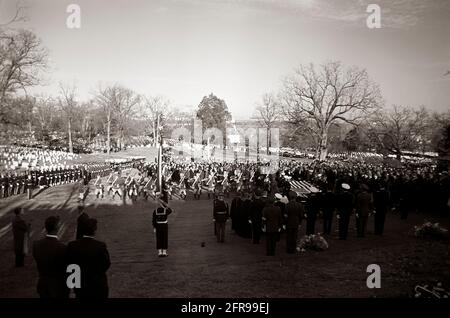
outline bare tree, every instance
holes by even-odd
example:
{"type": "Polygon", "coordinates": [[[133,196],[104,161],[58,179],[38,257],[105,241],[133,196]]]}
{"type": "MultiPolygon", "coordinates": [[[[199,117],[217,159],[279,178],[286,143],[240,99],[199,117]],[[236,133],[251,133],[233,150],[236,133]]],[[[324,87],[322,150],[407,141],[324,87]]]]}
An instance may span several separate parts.
{"type": "Polygon", "coordinates": [[[427,111],[424,107],[416,110],[410,107],[406,107],[394,105],[390,111],[374,113],[367,122],[368,132],[368,136],[378,146],[379,150],[393,154],[400,160],[404,151],[425,151],[427,143],[431,145],[431,134],[429,134],[430,117],[427,111]]]}
{"type": "Polygon", "coordinates": [[[164,126],[164,121],[169,118],[171,113],[170,102],[169,100],[162,96],[149,96],[151,97],[146,97],[141,109],[141,113],[143,117],[146,122],[147,129],[152,131],[153,139],[153,146],[155,146],[159,139],[159,135],[160,127],[164,126]]]}
{"type": "Polygon", "coordinates": [[[140,102],[140,96],[135,93],[131,90],[122,86],[117,84],[103,88],[100,87],[96,95],[95,101],[100,107],[105,115],[107,136],[107,152],[110,153],[111,143],[111,130],[113,121],[117,124],[117,135],[119,148],[122,148],[125,130],[129,119],[133,116],[136,109],[140,102]]]}
{"type": "Polygon", "coordinates": [[[68,139],[69,148],[69,152],[73,153],[72,130],[72,125],[76,115],[77,111],[76,91],[76,87],[74,84],[71,86],[60,83],[60,96],[58,97],[58,101],[59,105],[65,116],[67,121],[68,139]]]}
{"type": "Polygon", "coordinates": [[[116,89],[118,94],[116,99],[117,103],[114,104],[114,114],[117,125],[117,134],[119,150],[123,148],[124,142],[125,132],[129,121],[135,113],[136,110],[139,105],[141,99],[140,96],[130,89],[120,86],[116,89]]]}
{"type": "Polygon", "coordinates": [[[47,67],[47,52],[42,46],[40,41],[35,34],[27,30],[23,30],[12,32],[2,32],[0,29],[0,101],[1,113],[2,119],[7,110],[4,106],[6,105],[5,101],[8,95],[14,93],[20,89],[26,91],[26,88],[40,83],[39,73],[47,67]]]}
{"type": "Polygon", "coordinates": [[[52,123],[54,118],[56,109],[55,102],[52,97],[48,96],[41,95],[36,98],[35,112],[35,116],[39,124],[41,130],[42,138],[43,142],[45,135],[52,123]]]}
{"type": "Polygon", "coordinates": [[[259,120],[260,124],[264,126],[267,132],[266,135],[267,141],[266,145],[267,145],[266,153],[269,154],[269,150],[271,137],[270,132],[277,120],[281,119],[282,112],[279,101],[278,102],[277,98],[272,94],[267,93],[262,96],[262,102],[257,105],[256,110],[256,116],[259,120]]]}
{"type": "Polygon", "coordinates": [[[317,70],[313,64],[302,66],[295,70],[294,74],[285,80],[282,95],[285,112],[289,121],[296,125],[304,125],[318,139],[318,158],[323,161],[327,155],[328,132],[331,125],[340,121],[355,124],[369,112],[379,105],[381,98],[378,86],[371,81],[366,71],[355,67],[345,68],[338,62],[330,62],[323,65],[317,70]]]}
{"type": "Polygon", "coordinates": [[[111,143],[111,127],[113,116],[113,109],[116,107],[114,106],[117,102],[117,85],[104,88],[99,87],[98,91],[96,94],[95,100],[101,109],[105,117],[105,121],[107,138],[106,147],[107,145],[107,154],[110,155],[111,143]]]}
{"type": "Polygon", "coordinates": [[[88,142],[88,145],[91,141],[91,140],[93,129],[95,112],[94,105],[94,101],[92,100],[88,100],[87,102],[83,102],[79,107],[79,114],[78,118],[80,121],[80,130],[82,138],[88,142]]]}

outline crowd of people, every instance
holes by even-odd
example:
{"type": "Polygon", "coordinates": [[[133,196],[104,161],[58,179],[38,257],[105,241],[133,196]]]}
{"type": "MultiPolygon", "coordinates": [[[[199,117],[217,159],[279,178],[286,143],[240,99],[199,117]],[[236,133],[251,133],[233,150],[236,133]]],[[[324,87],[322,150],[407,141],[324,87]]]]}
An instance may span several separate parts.
{"type": "MultiPolygon", "coordinates": [[[[304,162],[293,160],[280,160],[274,172],[272,163],[243,162],[183,161],[166,156],[161,168],[162,189],[158,187],[158,163],[141,160],[112,163],[91,163],[65,170],[45,171],[35,177],[31,174],[32,186],[40,186],[43,179],[46,186],[53,186],[69,182],[81,181],[86,186],[94,187],[96,199],[102,199],[106,196],[136,199],[140,197],[146,200],[153,198],[160,203],[153,213],[153,226],[156,233],[158,256],[167,257],[168,237],[168,220],[172,211],[169,207],[169,201],[175,197],[186,200],[199,200],[206,197],[212,201],[212,216],[214,220],[214,232],[220,244],[226,241],[226,223],[231,218],[231,230],[259,245],[262,235],[265,237],[267,256],[275,255],[277,243],[280,239],[281,233],[285,233],[286,253],[295,253],[300,225],[306,222],[306,235],[317,234],[332,235],[333,222],[337,223],[339,239],[344,240],[348,238],[351,216],[356,219],[357,237],[365,237],[369,215],[374,214],[374,234],[382,236],[387,212],[397,209],[401,218],[406,219],[411,212],[439,212],[445,216],[449,216],[450,179],[447,171],[439,171],[436,165],[412,163],[394,167],[387,164],[376,165],[362,161],[331,160],[323,162],[315,161],[304,162]],[[309,186],[300,189],[296,187],[300,182],[309,186]],[[321,229],[317,227],[319,217],[323,220],[321,229]]],[[[66,249],[69,260],[95,268],[93,261],[103,264],[96,275],[103,281],[86,294],[79,293],[76,297],[107,296],[106,271],[109,267],[106,245],[93,239],[97,223],[83,212],[82,204],[85,197],[80,197],[80,212],[78,220],[77,239],[66,247],[58,243],[59,249],[66,249]],[[93,249],[101,261],[86,255],[93,249]]],[[[45,277],[47,263],[43,257],[49,257],[46,250],[51,242],[53,254],[57,251],[54,234],[58,226],[57,220],[47,218],[45,225],[47,232],[46,238],[34,244],[34,253],[40,274],[45,277]]],[[[17,215],[13,229],[14,233],[25,233],[28,227],[17,215]]],[[[46,284],[40,280],[37,291],[44,297],[51,296],[46,284]]],[[[16,266],[23,266],[23,255],[16,252],[16,266]]],[[[60,296],[68,293],[67,288],[61,285],[60,296]]],[[[23,246],[23,241],[17,240],[19,246],[23,246]]]]}

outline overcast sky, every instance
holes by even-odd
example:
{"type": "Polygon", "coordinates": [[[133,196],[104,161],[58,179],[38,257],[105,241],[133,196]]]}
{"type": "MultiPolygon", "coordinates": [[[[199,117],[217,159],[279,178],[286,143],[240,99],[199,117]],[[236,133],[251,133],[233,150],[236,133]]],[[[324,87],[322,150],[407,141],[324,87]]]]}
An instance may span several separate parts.
{"type": "MultiPolygon", "coordinates": [[[[234,117],[243,118],[253,114],[255,105],[263,93],[279,90],[282,79],[301,63],[320,63],[331,60],[339,60],[348,65],[355,65],[366,68],[371,76],[380,86],[387,105],[398,104],[416,107],[423,104],[434,110],[450,110],[450,76],[443,76],[450,68],[450,0],[369,0],[342,0],[338,1],[310,0],[169,0],[165,1],[123,0],[21,0],[28,21],[19,25],[34,30],[49,50],[51,70],[46,75],[48,85],[37,88],[33,91],[56,95],[58,81],[76,83],[81,100],[89,98],[100,82],[105,84],[118,82],[142,94],[167,96],[175,106],[197,106],[203,97],[211,92],[225,100],[234,117]],[[369,3],[377,3],[381,8],[382,29],[369,29],[366,25],[366,8],[369,3]],[[81,6],[81,29],[66,28],[66,8],[71,2],[81,6]]],[[[6,21],[14,12],[15,0],[0,0],[0,21],[6,21]]]]}

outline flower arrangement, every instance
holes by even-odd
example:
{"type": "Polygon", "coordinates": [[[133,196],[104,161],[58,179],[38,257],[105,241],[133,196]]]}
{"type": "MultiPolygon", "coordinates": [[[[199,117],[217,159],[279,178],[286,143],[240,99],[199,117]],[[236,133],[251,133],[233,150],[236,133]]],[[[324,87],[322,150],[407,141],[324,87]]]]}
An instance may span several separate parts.
{"type": "Polygon", "coordinates": [[[439,223],[437,223],[425,222],[423,225],[414,227],[414,234],[416,237],[425,238],[432,238],[437,239],[442,238],[446,236],[448,232],[448,230],[442,227],[440,227],[439,223]]]}
{"type": "Polygon", "coordinates": [[[322,251],[328,249],[328,244],[326,240],[319,234],[313,234],[311,235],[306,235],[302,237],[299,241],[297,245],[297,251],[300,252],[306,252],[304,251],[309,250],[322,251]]]}

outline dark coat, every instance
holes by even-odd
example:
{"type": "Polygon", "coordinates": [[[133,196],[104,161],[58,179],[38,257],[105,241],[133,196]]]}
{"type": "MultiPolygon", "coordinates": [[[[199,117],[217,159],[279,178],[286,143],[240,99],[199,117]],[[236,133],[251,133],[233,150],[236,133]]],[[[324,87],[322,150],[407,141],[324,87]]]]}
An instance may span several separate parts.
{"type": "Polygon", "coordinates": [[[24,254],[24,248],[25,238],[27,235],[29,231],[29,227],[23,219],[18,215],[16,215],[13,220],[12,223],[12,230],[14,242],[14,250],[16,254],[24,254]]]}
{"type": "Polygon", "coordinates": [[[371,211],[373,207],[372,202],[373,202],[371,193],[370,193],[366,191],[362,191],[357,194],[357,195],[355,199],[355,203],[356,213],[358,213],[363,217],[368,216],[368,215],[371,211]]]}
{"type": "Polygon", "coordinates": [[[219,200],[215,200],[214,203],[213,214],[213,218],[214,218],[216,222],[225,222],[228,220],[229,216],[229,209],[228,205],[225,201],[219,200]]]}
{"type": "Polygon", "coordinates": [[[81,274],[81,289],[75,289],[75,293],[78,298],[108,298],[108,283],[106,273],[110,266],[110,257],[105,243],[94,239],[85,237],[79,240],[73,241],[68,244],[67,252],[68,254],[68,260],[70,264],[76,264],[80,266],[81,274]]]}
{"type": "Polygon", "coordinates": [[[69,296],[69,289],[67,288],[66,281],[67,253],[66,245],[58,241],[58,239],[50,237],[47,237],[34,242],[33,247],[33,256],[36,262],[39,274],[39,278],[37,286],[37,291],[41,297],[60,298],[65,298],[69,296]]]}
{"type": "Polygon", "coordinates": [[[326,191],[322,196],[322,209],[324,213],[324,215],[332,215],[333,212],[336,207],[336,197],[334,193],[330,191],[326,191]]]}
{"type": "Polygon", "coordinates": [[[296,229],[300,225],[302,217],[304,213],[304,205],[294,200],[291,200],[290,202],[286,204],[284,212],[286,216],[286,228],[292,228],[296,229]]]}
{"type": "Polygon", "coordinates": [[[263,209],[262,213],[266,223],[266,233],[278,233],[282,225],[282,215],[281,210],[278,206],[272,205],[268,205],[263,209]]]}
{"type": "Polygon", "coordinates": [[[265,202],[263,199],[259,198],[257,199],[256,199],[252,202],[251,211],[249,217],[253,224],[262,224],[262,210],[263,210],[265,206],[265,202]]]}
{"type": "Polygon", "coordinates": [[[352,213],[353,207],[353,200],[354,200],[353,196],[350,192],[346,191],[343,191],[337,198],[337,208],[340,214],[349,215],[352,213]]]}
{"type": "Polygon", "coordinates": [[[89,221],[89,215],[84,212],[83,212],[78,216],[77,221],[77,227],[76,238],[77,240],[83,238],[84,233],[85,235],[86,227],[86,223],[88,219],[89,221]]]}
{"type": "Polygon", "coordinates": [[[374,207],[377,212],[382,212],[386,213],[388,209],[389,203],[389,193],[388,191],[384,189],[379,189],[381,190],[376,191],[373,196],[374,203],[374,207]]]}

